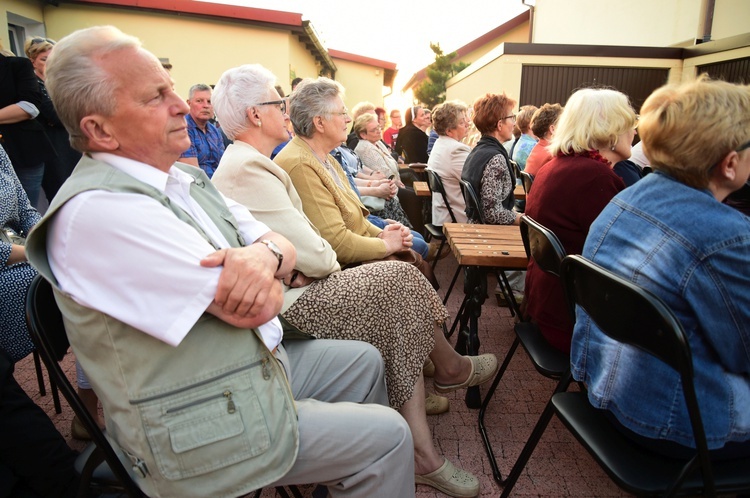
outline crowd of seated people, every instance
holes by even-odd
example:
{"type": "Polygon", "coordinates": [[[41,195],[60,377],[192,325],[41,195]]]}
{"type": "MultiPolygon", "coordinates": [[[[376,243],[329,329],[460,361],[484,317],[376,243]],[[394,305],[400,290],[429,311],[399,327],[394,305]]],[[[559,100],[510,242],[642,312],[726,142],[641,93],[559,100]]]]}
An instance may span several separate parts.
{"type": "MultiPolygon", "coordinates": [[[[449,314],[436,292],[437,282],[425,261],[429,249],[398,203],[400,162],[423,162],[441,177],[458,222],[518,225],[525,214],[554,232],[568,254],[579,254],[654,292],[673,309],[688,333],[709,446],[715,459],[750,456],[750,349],[750,284],[744,266],[750,254],[750,122],[750,87],[702,79],[658,88],[642,105],[640,120],[625,94],[609,88],[580,88],[563,104],[523,105],[504,93],[480,95],[470,107],[458,101],[391,112],[385,135],[386,109],[364,101],[347,111],[342,85],[324,77],[295,80],[290,97],[284,97],[272,72],[254,63],[227,70],[215,86],[193,85],[186,100],[175,93],[170,76],[138,40],[110,26],[79,30],[59,41],[32,38],[26,46],[31,65],[0,55],[0,65],[16,64],[34,86],[0,101],[0,128],[20,167],[0,148],[0,280],[4,326],[0,338],[0,422],[4,435],[0,455],[0,491],[71,496],[77,483],[70,452],[49,420],[18,390],[12,365],[33,350],[24,319],[25,290],[37,272],[52,283],[76,360],[81,396],[94,415],[100,398],[108,435],[143,472],[134,479],[149,496],[239,495],[269,485],[319,483],[333,496],[413,496],[416,483],[459,498],[480,495],[479,478],[444,458],[426,416],[448,411],[449,400],[426,392],[428,369],[435,392],[443,394],[486,383],[499,369],[495,355],[460,356],[441,329],[449,314]],[[27,138],[13,126],[30,118],[50,108],[80,160],[50,187],[50,207],[43,217],[32,207],[52,158],[42,145],[34,156],[16,147],[27,138]],[[16,429],[21,412],[37,430],[32,446],[53,459],[44,478],[25,475],[36,454],[14,462],[5,457],[30,435],[16,429]],[[517,180],[511,157],[535,179],[522,214],[513,193],[517,180]],[[458,182],[469,182],[479,197],[478,212],[467,208],[458,182]],[[629,161],[637,127],[640,140],[638,161],[629,161]],[[645,177],[642,159],[656,172],[645,177]],[[12,236],[29,234],[26,246],[12,236]],[[5,410],[12,399],[20,411],[5,410]]],[[[684,407],[679,401],[680,380],[650,356],[606,337],[580,308],[572,321],[559,279],[545,273],[530,259],[526,272],[508,273],[514,296],[551,346],[570,354],[573,376],[587,386],[589,398],[627,438],[671,456],[687,457],[695,446],[684,407]]],[[[432,195],[433,223],[450,222],[441,196],[432,195]]]]}
{"type": "MultiPolygon", "coordinates": [[[[288,238],[297,250],[297,261],[294,271],[285,281],[285,301],[281,316],[300,330],[320,338],[364,340],[378,347],[384,359],[390,404],[404,415],[412,431],[415,447],[415,469],[417,481],[463,496],[478,493],[478,480],[470,474],[454,468],[452,464],[440,456],[433,444],[425,415],[423,367],[428,354],[435,365],[434,381],[437,392],[446,392],[484,382],[496,369],[495,356],[461,357],[448,344],[439,326],[448,316],[435,291],[413,266],[395,261],[361,265],[341,272],[338,254],[321,234],[315,220],[306,214],[317,209],[308,196],[298,194],[297,185],[303,172],[292,168],[292,176],[285,170],[297,146],[295,156],[317,161],[329,145],[315,132],[309,137],[309,130],[330,127],[340,133],[347,118],[335,111],[343,107],[337,87],[330,79],[304,80],[290,99],[289,108],[297,136],[272,163],[267,152],[280,139],[287,119],[286,107],[254,107],[252,102],[276,99],[273,74],[259,65],[246,65],[227,71],[216,85],[215,102],[219,118],[235,141],[225,154],[213,182],[224,195],[245,205],[255,217],[288,238]]],[[[344,196],[347,189],[338,164],[325,155],[341,184],[335,193],[344,196]]],[[[318,166],[302,160],[299,169],[318,166]]],[[[397,238],[402,236],[399,230],[390,230],[397,238]]]]}

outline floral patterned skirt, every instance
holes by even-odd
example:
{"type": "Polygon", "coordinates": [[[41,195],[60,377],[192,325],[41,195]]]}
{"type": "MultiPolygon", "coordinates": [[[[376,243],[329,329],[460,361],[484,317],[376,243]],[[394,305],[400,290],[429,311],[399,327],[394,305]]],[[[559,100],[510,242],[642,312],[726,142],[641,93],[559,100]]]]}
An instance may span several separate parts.
{"type": "Polygon", "coordinates": [[[390,406],[396,409],[412,397],[414,385],[423,368],[424,363],[434,346],[434,327],[447,319],[448,314],[439,297],[421,273],[412,265],[395,260],[363,265],[332,274],[327,278],[313,282],[300,298],[283,314],[285,319],[298,328],[319,338],[357,340],[368,342],[379,349],[384,360],[390,406]]]}

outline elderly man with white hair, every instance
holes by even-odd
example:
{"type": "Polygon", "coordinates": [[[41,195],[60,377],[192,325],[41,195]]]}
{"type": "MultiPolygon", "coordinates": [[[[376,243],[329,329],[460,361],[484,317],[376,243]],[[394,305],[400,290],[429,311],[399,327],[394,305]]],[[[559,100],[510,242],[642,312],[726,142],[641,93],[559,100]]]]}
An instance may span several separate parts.
{"type": "Polygon", "coordinates": [[[282,341],[282,328],[276,317],[284,300],[281,282],[295,266],[296,251],[289,241],[253,218],[245,207],[221,196],[201,170],[175,161],[190,146],[185,119],[189,106],[174,92],[172,81],[155,56],[142,48],[139,41],[112,27],[93,27],[73,33],[56,44],[47,66],[47,86],[75,147],[86,153],[28,240],[29,259],[52,284],[73,349],[103,404],[108,435],[130,459],[138,484],[148,496],[235,497],[267,485],[323,482],[333,497],[414,496],[413,444],[409,428],[399,415],[387,407],[382,358],[371,345],[353,341],[282,341]]]}

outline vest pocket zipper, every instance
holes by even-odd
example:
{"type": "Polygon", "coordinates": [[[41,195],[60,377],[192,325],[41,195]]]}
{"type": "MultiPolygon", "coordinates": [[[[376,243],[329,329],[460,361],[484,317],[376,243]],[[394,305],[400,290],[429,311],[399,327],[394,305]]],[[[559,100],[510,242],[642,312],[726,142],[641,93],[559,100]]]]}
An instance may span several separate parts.
{"type": "Polygon", "coordinates": [[[169,408],[165,412],[165,414],[169,414],[215,400],[223,397],[227,399],[227,413],[231,414],[235,413],[236,409],[235,403],[232,399],[232,393],[229,389],[222,392],[222,393],[206,397],[178,406],[169,408]]]}

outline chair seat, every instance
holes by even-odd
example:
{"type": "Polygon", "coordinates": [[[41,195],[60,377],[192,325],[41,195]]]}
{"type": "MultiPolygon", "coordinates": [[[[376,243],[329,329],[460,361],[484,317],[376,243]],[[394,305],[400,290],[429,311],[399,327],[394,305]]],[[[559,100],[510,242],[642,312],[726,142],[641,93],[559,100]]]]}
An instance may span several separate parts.
{"type": "Polygon", "coordinates": [[[545,339],[537,325],[530,322],[521,322],[516,324],[514,328],[521,344],[528,354],[537,371],[548,378],[559,379],[569,368],[570,359],[569,355],[551,346],[547,340],[545,339]]]}
{"type": "Polygon", "coordinates": [[[431,223],[428,223],[424,225],[426,229],[431,237],[440,240],[445,240],[446,238],[445,234],[443,233],[442,226],[438,226],[431,223]]]}
{"type": "MultiPolygon", "coordinates": [[[[589,403],[586,392],[562,392],[554,395],[551,402],[559,418],[619,486],[629,492],[640,495],[648,495],[661,494],[668,489],[685,465],[685,460],[672,459],[655,453],[638,445],[619,432],[609,421],[604,414],[589,403]]],[[[717,492],[726,493],[733,493],[745,490],[750,486],[750,458],[743,459],[712,462],[717,492]]],[[[679,490],[679,494],[699,494],[703,486],[701,477],[693,471],[679,490]]]]}

